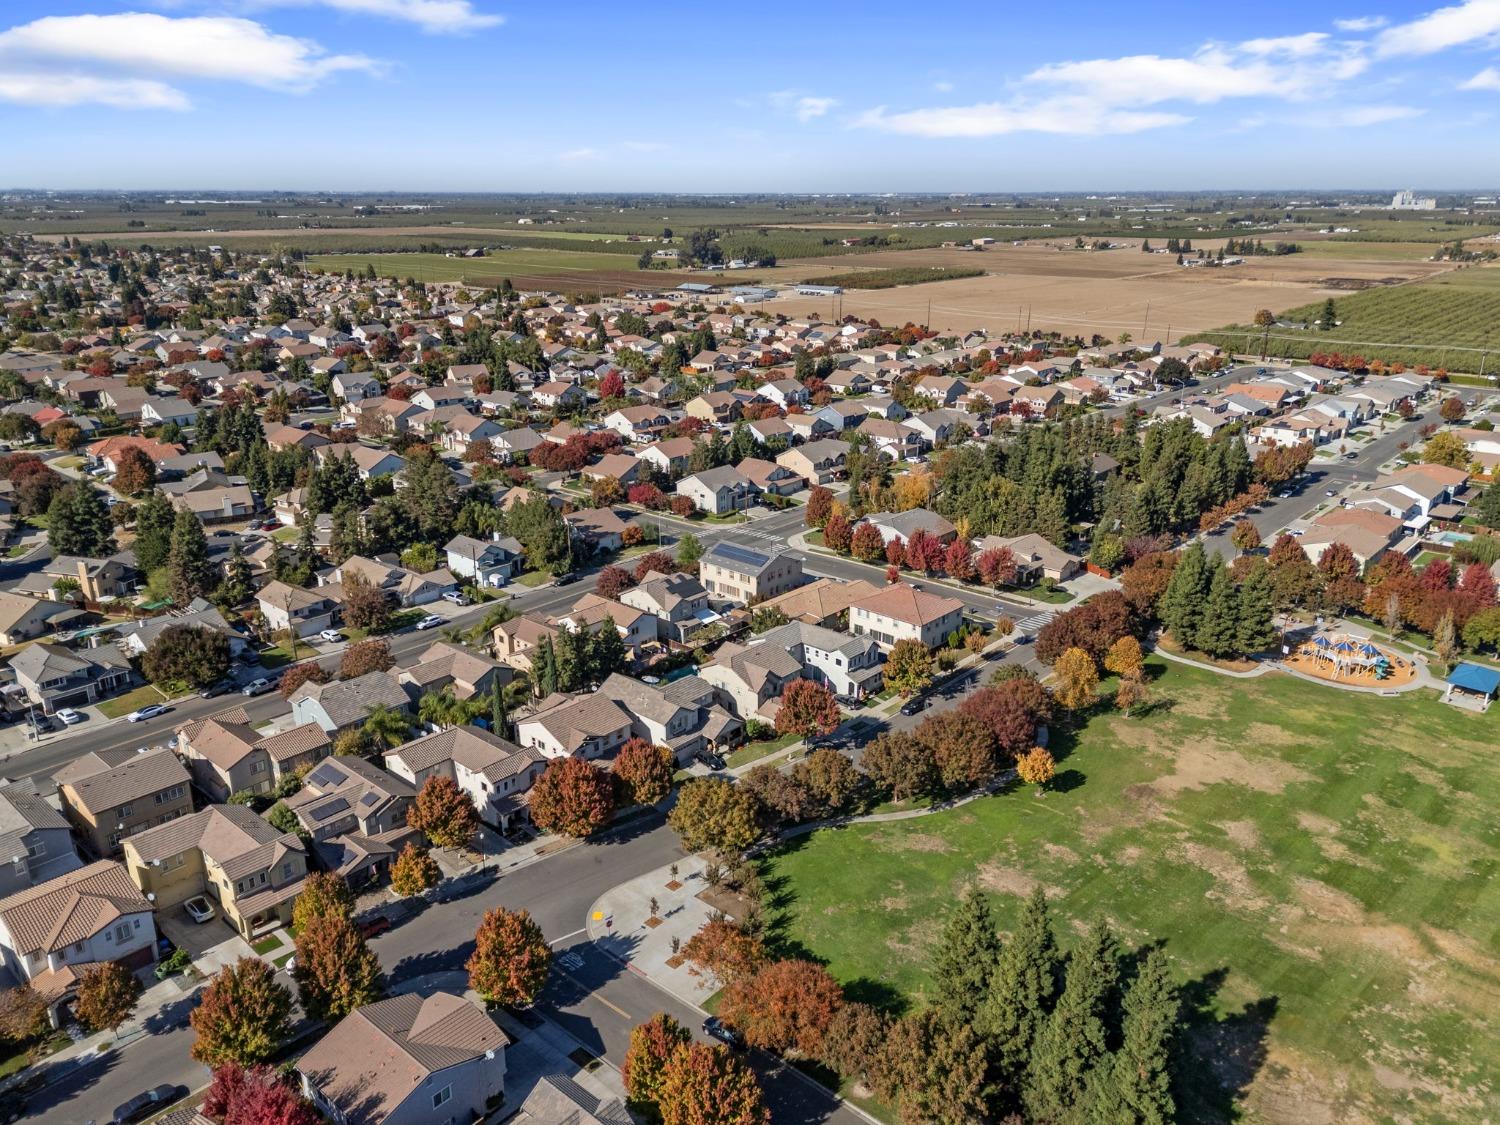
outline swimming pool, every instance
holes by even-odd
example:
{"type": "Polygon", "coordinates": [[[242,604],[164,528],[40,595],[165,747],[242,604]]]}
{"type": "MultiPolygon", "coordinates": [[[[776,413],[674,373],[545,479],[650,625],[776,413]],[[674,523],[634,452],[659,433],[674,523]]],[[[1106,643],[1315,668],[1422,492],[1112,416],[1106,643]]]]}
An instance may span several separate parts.
{"type": "Polygon", "coordinates": [[[1434,536],[1430,537],[1433,541],[1452,545],[1466,542],[1472,539],[1472,535],[1464,533],[1460,533],[1449,530],[1445,530],[1434,536]]]}

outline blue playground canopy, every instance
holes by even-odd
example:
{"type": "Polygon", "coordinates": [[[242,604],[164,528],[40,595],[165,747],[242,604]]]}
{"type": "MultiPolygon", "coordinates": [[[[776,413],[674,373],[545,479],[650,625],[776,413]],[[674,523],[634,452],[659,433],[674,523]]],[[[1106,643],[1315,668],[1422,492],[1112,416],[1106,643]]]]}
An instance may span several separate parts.
{"type": "Polygon", "coordinates": [[[1448,677],[1448,682],[1452,685],[1464,690],[1492,697],[1500,686],[1500,672],[1483,666],[1465,662],[1454,667],[1448,677]]]}

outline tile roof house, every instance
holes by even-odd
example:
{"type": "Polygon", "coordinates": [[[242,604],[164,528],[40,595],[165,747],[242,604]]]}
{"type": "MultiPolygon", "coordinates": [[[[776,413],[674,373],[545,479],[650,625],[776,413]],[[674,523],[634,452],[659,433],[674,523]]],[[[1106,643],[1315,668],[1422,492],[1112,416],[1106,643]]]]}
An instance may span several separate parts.
{"type": "Polygon", "coordinates": [[[28,983],[48,1001],[60,1000],[72,991],[84,969],[109,961],[121,961],[133,969],[153,963],[156,941],[153,906],[132,882],[122,864],[103,859],[0,900],[0,958],[15,980],[28,983]]]}
{"type": "Polygon", "coordinates": [[[131,682],[135,676],[124,655],[114,646],[75,650],[57,644],[35,643],[25,647],[11,658],[10,666],[29,700],[50,715],[63,708],[82,706],[96,702],[131,682]]]}
{"type": "Polygon", "coordinates": [[[68,820],[24,783],[0,788],[0,874],[0,898],[73,871],[82,865],[74,848],[68,820]]]}
{"type": "Polygon", "coordinates": [[[576,696],[553,693],[535,706],[529,714],[517,717],[515,721],[516,740],[524,747],[537,750],[548,758],[575,757],[590,759],[613,755],[631,735],[632,717],[620,704],[598,693],[576,696]]]}
{"type": "Polygon", "coordinates": [[[558,627],[538,614],[524,614],[493,627],[491,634],[492,650],[499,661],[525,675],[529,675],[531,670],[531,654],[543,639],[554,641],[558,633],[558,627]]]}
{"type": "Polygon", "coordinates": [[[612,672],[600,685],[597,694],[616,703],[631,717],[631,735],[671,749],[679,764],[685,764],[701,751],[736,745],[744,739],[744,723],[720,704],[711,683],[697,676],[690,676],[653,686],[635,678],[612,672]]]}
{"type": "Polygon", "coordinates": [[[442,594],[456,588],[457,583],[452,573],[444,567],[425,573],[417,572],[402,566],[393,555],[374,558],[352,555],[326,574],[319,574],[319,585],[342,584],[351,575],[356,575],[372,586],[384,591],[400,606],[411,607],[429,604],[438,600],[442,594]]]}
{"type": "Polygon", "coordinates": [[[530,819],[524,796],[545,768],[547,759],[537,748],[524,749],[490,731],[471,726],[447,728],[403,744],[385,754],[386,767],[418,791],[429,777],[440,776],[453,780],[472,800],[482,821],[505,831],[515,822],[530,819]]]}
{"type": "Polygon", "coordinates": [[[240,935],[248,940],[267,930],[290,921],[293,902],[305,883],[307,873],[306,846],[297,834],[283,833],[243,805],[212,805],[196,813],[127,837],[123,844],[125,868],[140,893],[153,895],[157,908],[164,911],[198,895],[206,895],[240,935]]]}
{"type": "Polygon", "coordinates": [[[377,707],[408,712],[412,709],[411,688],[403,685],[396,671],[372,671],[356,678],[320,684],[309,681],[299,686],[290,697],[294,718],[301,724],[314,724],[329,735],[362,724],[377,707]]]}
{"type": "Polygon", "coordinates": [[[506,1035],[478,1004],[445,992],[407,993],[353,1010],[297,1061],[303,1095],[331,1120],[343,1125],[434,1125],[482,1120],[504,1093],[506,1035]]]}
{"type": "Polygon", "coordinates": [[[456,699],[488,698],[497,680],[502,686],[514,678],[512,669],[469,648],[446,641],[439,641],[432,644],[411,663],[396,669],[398,679],[402,684],[410,686],[420,694],[450,688],[456,699]]]}
{"type": "Polygon", "coordinates": [[[674,478],[688,471],[694,446],[693,438],[687,437],[679,437],[657,441],[641,450],[638,458],[653,465],[655,469],[669,477],[674,478]]]}
{"type": "Polygon", "coordinates": [[[849,609],[849,630],[857,636],[871,635],[882,647],[890,648],[899,640],[910,638],[918,639],[929,649],[939,647],[962,622],[962,603],[956,599],[921,591],[906,583],[895,583],[852,603],[849,609]]]}
{"type": "Polygon", "coordinates": [[[178,729],[177,751],[184,757],[195,784],[214,801],[225,802],[236,793],[269,794],[283,776],[325,757],[331,750],[331,738],[316,723],[306,722],[276,734],[264,735],[250,724],[242,707],[233,707],[206,719],[188,722],[178,729]]]}
{"type": "Polygon", "coordinates": [[[417,791],[408,782],[359,757],[350,755],[327,758],[305,775],[302,788],[283,802],[297,817],[321,866],[356,886],[380,880],[404,844],[418,835],[407,824],[407,814],[417,791]]]}
{"type": "Polygon", "coordinates": [[[190,773],[169,747],[158,747],[143,751],[127,748],[107,749],[82,755],[53,773],[64,815],[92,855],[106,856],[119,853],[121,839],[133,833],[193,812],[190,773]]]}
{"type": "Polygon", "coordinates": [[[619,594],[619,601],[623,604],[653,615],[657,618],[657,634],[683,643],[703,626],[717,620],[719,616],[711,610],[706,590],[695,576],[679,573],[666,575],[651,570],[640,582],[619,594]]]}
{"type": "Polygon", "coordinates": [[[700,579],[710,596],[749,605],[784,593],[803,584],[802,560],[787,550],[760,550],[724,541],[716,541],[701,558],[699,565],[700,579]]]}
{"type": "Polygon", "coordinates": [[[826,578],[821,578],[786,593],[762,602],[757,608],[778,610],[792,621],[803,621],[833,628],[838,626],[841,615],[846,615],[851,602],[878,591],[881,587],[864,580],[843,581],[826,578]]]}
{"type": "Polygon", "coordinates": [[[790,448],[777,455],[776,463],[803,478],[809,486],[830,483],[843,473],[850,447],[847,443],[836,439],[820,439],[790,448]]]}
{"type": "Polygon", "coordinates": [[[873,512],[866,515],[864,520],[876,528],[881,534],[884,543],[897,541],[905,545],[912,535],[920,530],[946,544],[956,538],[956,530],[953,524],[939,514],[923,508],[915,508],[900,512],[873,512]]]}
{"type": "Polygon", "coordinates": [[[1059,582],[1067,581],[1084,569],[1084,561],[1081,557],[1062,550],[1040,535],[1033,533],[1015,537],[987,536],[974,543],[975,552],[981,554],[992,549],[1010,550],[1017,564],[1019,585],[1043,577],[1059,582]]]}
{"type": "Polygon", "coordinates": [[[515,1125],[631,1125],[634,1120],[618,1098],[598,1098],[571,1079],[561,1074],[542,1076],[522,1102],[511,1122],[515,1125]]]}

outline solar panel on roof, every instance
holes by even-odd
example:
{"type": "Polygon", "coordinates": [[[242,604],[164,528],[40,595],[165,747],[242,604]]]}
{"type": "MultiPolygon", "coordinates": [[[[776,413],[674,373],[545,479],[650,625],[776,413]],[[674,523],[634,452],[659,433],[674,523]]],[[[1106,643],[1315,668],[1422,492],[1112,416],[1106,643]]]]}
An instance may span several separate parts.
{"type": "Polygon", "coordinates": [[[307,780],[313,784],[322,786],[339,784],[345,779],[343,774],[331,761],[320,764],[309,776],[307,780]]]}
{"type": "Polygon", "coordinates": [[[367,792],[360,799],[359,803],[361,807],[369,807],[378,803],[380,799],[376,794],[367,792]]]}
{"type": "Polygon", "coordinates": [[[309,813],[314,820],[321,822],[349,809],[349,803],[344,797],[338,797],[314,808],[309,813]]]}
{"type": "Polygon", "coordinates": [[[732,543],[720,542],[713,549],[712,554],[749,566],[758,567],[764,566],[769,560],[769,555],[732,543]]]}

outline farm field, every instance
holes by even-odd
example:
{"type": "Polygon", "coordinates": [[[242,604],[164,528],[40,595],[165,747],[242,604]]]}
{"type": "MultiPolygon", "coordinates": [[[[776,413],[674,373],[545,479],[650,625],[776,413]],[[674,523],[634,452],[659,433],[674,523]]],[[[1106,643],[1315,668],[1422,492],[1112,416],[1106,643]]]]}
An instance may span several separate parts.
{"type": "Polygon", "coordinates": [[[988,891],[1002,928],[1012,924],[1024,895],[1045,888],[1064,949],[1095,919],[1106,918],[1130,947],[1162,940],[1190,1004],[1181,1119],[1286,1122],[1427,1122],[1493,1119],[1500,1110],[1500,1039],[1492,1020],[1500,995],[1500,834],[1491,811],[1500,795],[1500,717],[1446,709],[1430,691],[1390,699],[1343,692],[1278,674],[1244,682],[1153,659],[1158,708],[1134,720],[1098,713],[1080,732],[1057,736],[1059,781],[1042,800],[1014,791],[918,820],[821,831],[791,842],[764,858],[774,940],[782,950],[822,959],[854,997],[896,1009],[922,1005],[931,955],[947,910],[971,878],[988,891]]]}
{"type": "MultiPolygon", "coordinates": [[[[1338,326],[1327,333],[1318,329],[1273,331],[1265,348],[1270,355],[1306,359],[1315,352],[1340,352],[1412,365],[1421,364],[1462,372],[1490,371],[1495,364],[1487,357],[1500,316],[1500,267],[1471,266],[1444,273],[1411,285],[1335,295],[1338,326]]],[[[1241,320],[1217,332],[1200,333],[1198,337],[1240,349],[1246,348],[1247,334],[1259,341],[1260,334],[1241,320]]],[[[1286,320],[1309,322],[1321,315],[1322,301],[1290,307],[1271,305],[1286,320]]]]}
{"type": "Polygon", "coordinates": [[[319,271],[361,271],[372,264],[379,275],[402,279],[410,277],[422,282],[460,282],[478,287],[491,287],[508,277],[516,287],[574,291],[613,291],[637,286],[658,287],[674,285],[685,276],[654,271],[649,274],[623,267],[620,255],[575,251],[516,249],[496,252],[477,259],[451,258],[441,254],[340,254],[318,255],[307,260],[308,268],[319,271]]]}

